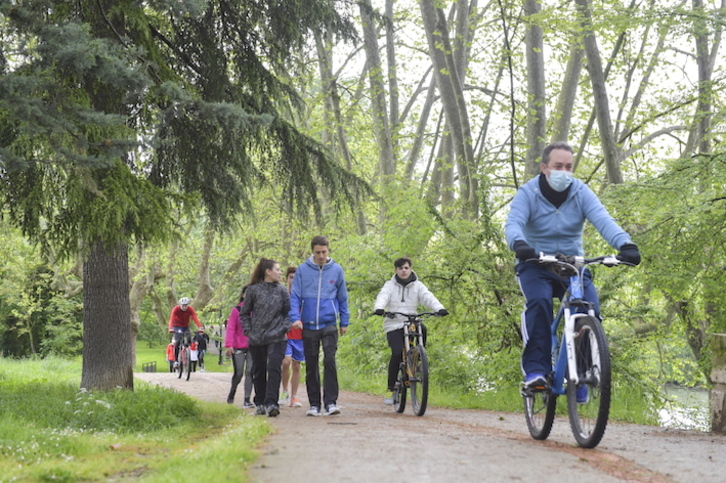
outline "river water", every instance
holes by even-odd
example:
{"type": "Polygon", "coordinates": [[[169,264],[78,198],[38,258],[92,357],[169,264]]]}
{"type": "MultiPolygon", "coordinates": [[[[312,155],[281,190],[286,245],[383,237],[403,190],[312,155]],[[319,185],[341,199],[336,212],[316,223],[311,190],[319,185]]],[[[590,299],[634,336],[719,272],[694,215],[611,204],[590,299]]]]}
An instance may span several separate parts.
{"type": "Polygon", "coordinates": [[[659,422],[662,427],[667,427],[692,430],[709,431],[711,427],[710,414],[709,391],[705,389],[691,388],[685,388],[673,385],[667,385],[663,388],[667,398],[667,402],[659,411],[659,422]]]}

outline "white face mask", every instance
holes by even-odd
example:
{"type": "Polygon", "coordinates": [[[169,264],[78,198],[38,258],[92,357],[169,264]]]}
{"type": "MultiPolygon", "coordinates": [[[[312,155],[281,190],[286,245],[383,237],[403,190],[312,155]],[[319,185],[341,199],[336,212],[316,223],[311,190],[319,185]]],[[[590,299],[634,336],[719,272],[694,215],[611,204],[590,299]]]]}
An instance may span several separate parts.
{"type": "Polygon", "coordinates": [[[566,189],[571,185],[573,178],[571,173],[567,171],[561,170],[550,170],[550,174],[548,178],[548,181],[550,185],[555,191],[560,192],[564,191],[566,189]]]}

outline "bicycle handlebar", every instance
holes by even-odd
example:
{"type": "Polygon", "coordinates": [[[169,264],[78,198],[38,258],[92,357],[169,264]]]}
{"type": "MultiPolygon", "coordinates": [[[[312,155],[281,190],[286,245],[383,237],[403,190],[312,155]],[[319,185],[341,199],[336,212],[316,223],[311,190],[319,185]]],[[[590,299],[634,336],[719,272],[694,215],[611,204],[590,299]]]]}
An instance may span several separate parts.
{"type": "Polygon", "coordinates": [[[565,255],[560,254],[554,255],[548,255],[541,252],[537,258],[528,259],[527,261],[536,261],[545,264],[552,264],[567,265],[576,268],[582,268],[589,265],[598,264],[604,265],[610,267],[620,265],[636,266],[635,264],[618,259],[616,255],[609,255],[586,258],[581,256],[565,255]]]}
{"type": "Polygon", "coordinates": [[[393,318],[398,315],[406,317],[410,320],[418,318],[425,316],[441,316],[436,312],[425,312],[417,314],[409,314],[398,312],[384,312],[384,316],[388,318],[393,318]]]}

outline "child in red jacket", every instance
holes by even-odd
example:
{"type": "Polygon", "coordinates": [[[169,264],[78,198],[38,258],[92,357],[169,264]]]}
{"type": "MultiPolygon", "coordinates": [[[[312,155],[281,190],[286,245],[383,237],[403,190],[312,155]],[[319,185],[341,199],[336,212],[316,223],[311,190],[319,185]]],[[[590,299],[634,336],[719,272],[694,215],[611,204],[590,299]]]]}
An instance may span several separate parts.
{"type": "Polygon", "coordinates": [[[175,362],[174,348],[174,344],[173,341],[167,346],[166,353],[166,359],[169,364],[169,372],[174,372],[175,362]]]}

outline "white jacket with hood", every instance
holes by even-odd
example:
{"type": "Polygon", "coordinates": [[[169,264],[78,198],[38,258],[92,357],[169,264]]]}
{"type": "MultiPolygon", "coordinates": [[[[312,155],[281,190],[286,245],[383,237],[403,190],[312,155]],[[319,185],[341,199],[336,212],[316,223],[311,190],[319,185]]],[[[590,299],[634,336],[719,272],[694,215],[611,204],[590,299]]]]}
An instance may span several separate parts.
{"type": "MultiPolygon", "coordinates": [[[[382,309],[391,312],[398,312],[408,314],[414,314],[418,313],[418,306],[422,305],[435,312],[445,308],[438,300],[418,278],[413,271],[410,276],[412,280],[405,285],[398,282],[395,275],[384,284],[375,301],[374,310],[382,309]]],[[[384,329],[386,333],[396,330],[401,329],[407,319],[401,316],[397,316],[393,318],[384,317],[384,329]]]]}

